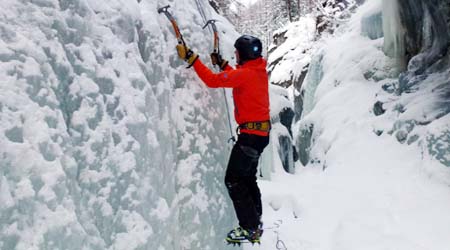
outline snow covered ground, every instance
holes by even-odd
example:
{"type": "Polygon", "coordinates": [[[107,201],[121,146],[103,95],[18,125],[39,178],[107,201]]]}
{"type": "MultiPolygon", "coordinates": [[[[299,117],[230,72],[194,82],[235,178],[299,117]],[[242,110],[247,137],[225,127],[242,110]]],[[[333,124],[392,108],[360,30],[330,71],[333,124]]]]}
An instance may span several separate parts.
{"type": "MultiPolygon", "coordinates": [[[[450,245],[450,170],[424,150],[420,143],[402,144],[393,136],[388,133],[377,135],[376,131],[391,126],[396,118],[393,114],[378,116],[374,114],[373,108],[382,87],[385,83],[396,79],[396,62],[382,53],[383,38],[371,40],[362,32],[361,19],[381,10],[381,1],[370,1],[360,9],[343,29],[342,34],[324,40],[316,53],[320,59],[317,68],[323,73],[315,86],[304,86],[312,97],[300,122],[293,131],[299,131],[304,126],[313,125],[312,144],[309,150],[309,161],[305,167],[298,165],[294,175],[285,173],[277,160],[270,180],[259,180],[263,195],[265,231],[261,246],[246,245],[244,249],[335,250],[448,250],[450,245]]],[[[435,125],[443,130],[450,125],[446,117],[435,125]]],[[[420,112],[410,111],[410,115],[420,116],[420,112]]],[[[310,80],[307,84],[314,84],[314,80],[310,80]]]]}
{"type": "MultiPolygon", "coordinates": [[[[448,249],[450,229],[450,187],[430,176],[428,168],[445,168],[435,160],[424,158],[417,147],[399,144],[392,136],[386,135],[379,137],[372,132],[372,122],[369,103],[364,104],[358,100],[359,105],[355,105],[349,100],[362,98],[373,90],[373,86],[348,86],[345,92],[354,94],[355,98],[345,95],[348,104],[340,107],[325,106],[322,113],[327,111],[341,115],[345,110],[352,111],[351,105],[366,111],[366,116],[355,117],[347,116],[344,124],[340,126],[329,121],[325,130],[335,127],[336,133],[324,159],[327,167],[324,172],[321,166],[298,166],[295,175],[286,174],[282,170],[272,174],[270,181],[260,181],[264,204],[264,221],[266,227],[274,227],[276,220],[283,220],[280,228],[276,230],[288,249],[324,250],[328,249],[345,250],[416,249],[425,250],[432,249],[443,250],[448,249]]],[[[275,249],[277,234],[272,230],[265,230],[262,247],[254,249],[275,249]]]]}
{"type": "MultiPolygon", "coordinates": [[[[318,168],[301,168],[295,175],[281,174],[272,174],[272,181],[261,181],[264,204],[264,220],[267,227],[273,227],[273,223],[279,220],[283,221],[279,229],[279,237],[285,244],[288,249],[324,250],[328,249],[343,250],[354,250],[361,249],[370,250],[391,249],[444,250],[449,248],[450,216],[448,212],[450,208],[450,188],[429,177],[424,168],[441,166],[425,166],[433,161],[424,161],[416,148],[402,146],[390,136],[378,137],[371,132],[367,123],[356,122],[341,131],[341,135],[329,150],[326,160],[329,166],[325,172],[318,168]]],[[[262,245],[259,249],[275,249],[277,234],[272,230],[267,230],[264,235],[262,245]]]]}

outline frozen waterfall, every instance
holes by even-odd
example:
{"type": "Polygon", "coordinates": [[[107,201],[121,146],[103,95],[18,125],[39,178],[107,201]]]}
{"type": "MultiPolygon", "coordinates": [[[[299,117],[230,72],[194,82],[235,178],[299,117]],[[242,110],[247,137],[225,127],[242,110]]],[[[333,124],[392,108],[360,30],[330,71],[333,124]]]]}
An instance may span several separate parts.
{"type": "Polygon", "coordinates": [[[403,26],[401,22],[400,11],[398,0],[383,0],[382,4],[383,22],[384,44],[384,52],[388,55],[396,59],[398,62],[399,71],[406,69],[405,40],[405,31],[403,26]]]}
{"type": "MultiPolygon", "coordinates": [[[[0,165],[0,249],[30,250],[35,249],[159,249],[221,249],[223,236],[235,224],[233,211],[222,181],[229,150],[226,142],[229,135],[222,91],[206,89],[191,70],[187,70],[175,53],[176,40],[170,22],[156,11],[166,2],[149,0],[136,1],[60,0],[23,1],[3,0],[0,14],[0,165]]],[[[212,35],[202,28],[203,22],[194,0],[187,0],[181,4],[173,2],[171,10],[177,19],[188,44],[206,58],[212,46],[212,35]]],[[[228,56],[236,33],[226,20],[216,14],[205,0],[199,0],[207,16],[221,20],[218,24],[223,32],[223,52],[228,56]]]]}

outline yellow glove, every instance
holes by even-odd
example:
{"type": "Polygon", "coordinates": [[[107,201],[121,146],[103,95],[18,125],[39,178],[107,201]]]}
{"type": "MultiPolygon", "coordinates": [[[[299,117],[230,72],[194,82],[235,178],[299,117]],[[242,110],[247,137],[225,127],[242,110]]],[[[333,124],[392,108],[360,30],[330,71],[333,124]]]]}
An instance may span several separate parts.
{"type": "Polygon", "coordinates": [[[199,56],[191,50],[186,46],[181,44],[178,44],[176,47],[179,57],[184,60],[189,64],[188,68],[192,66],[198,58],[199,56]]]}
{"type": "Polygon", "coordinates": [[[210,54],[211,60],[213,65],[218,65],[222,71],[223,70],[224,70],[228,63],[228,61],[223,59],[219,53],[216,53],[214,52],[210,54]]]}

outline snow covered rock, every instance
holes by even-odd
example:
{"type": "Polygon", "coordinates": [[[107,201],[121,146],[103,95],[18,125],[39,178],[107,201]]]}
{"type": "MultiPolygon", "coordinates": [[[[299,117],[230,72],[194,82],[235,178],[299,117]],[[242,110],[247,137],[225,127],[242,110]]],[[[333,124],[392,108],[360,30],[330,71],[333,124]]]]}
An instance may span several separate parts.
{"type": "MultiPolygon", "coordinates": [[[[355,83],[371,84],[377,90],[363,102],[369,101],[373,104],[369,111],[377,117],[373,124],[373,131],[378,135],[385,133],[393,135],[401,143],[418,145],[424,154],[430,154],[447,166],[450,150],[448,146],[448,116],[450,112],[449,93],[449,53],[443,48],[450,43],[448,36],[449,29],[448,18],[447,5],[442,2],[440,10],[430,4],[415,2],[408,6],[391,1],[372,1],[363,6],[348,25],[340,28],[347,31],[335,38],[325,39],[324,45],[314,56],[302,89],[304,93],[302,119],[294,131],[298,139],[296,143],[303,163],[323,158],[335,135],[327,133],[327,143],[318,143],[322,141],[324,121],[323,114],[319,116],[317,112],[328,112],[317,109],[320,102],[323,109],[326,102],[339,106],[350,100],[348,93],[342,93],[339,102],[328,99],[345,86],[355,83]],[[383,32],[380,32],[379,13],[383,9],[383,32]],[[404,62],[408,62],[408,68],[404,68],[404,62]],[[377,39],[381,34],[385,36],[377,39]]],[[[348,114],[336,112],[328,114],[345,123],[348,114]]],[[[326,165],[322,159],[321,164],[326,165]]],[[[336,126],[342,125],[332,123],[336,126]]]]}
{"type": "Polygon", "coordinates": [[[294,85],[296,89],[300,89],[310,62],[310,49],[315,38],[316,24],[312,17],[302,17],[300,20],[289,24],[283,28],[274,32],[274,43],[271,47],[268,60],[270,79],[271,84],[287,87],[294,85]]]}

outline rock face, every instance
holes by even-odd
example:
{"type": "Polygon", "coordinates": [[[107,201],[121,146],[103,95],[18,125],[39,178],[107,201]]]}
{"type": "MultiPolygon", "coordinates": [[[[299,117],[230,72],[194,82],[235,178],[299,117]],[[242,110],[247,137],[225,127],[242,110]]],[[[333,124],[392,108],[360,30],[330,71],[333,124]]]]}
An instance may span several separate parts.
{"type": "MultiPolygon", "coordinates": [[[[450,1],[446,0],[432,0],[428,1],[422,0],[409,0],[405,1],[398,1],[399,7],[399,13],[405,33],[406,55],[408,60],[411,59],[408,70],[415,74],[423,72],[434,64],[439,62],[442,68],[448,68],[448,62],[441,62],[443,58],[448,58],[448,49],[450,42],[450,1]]],[[[429,70],[437,70],[434,67],[429,70]]]]}

